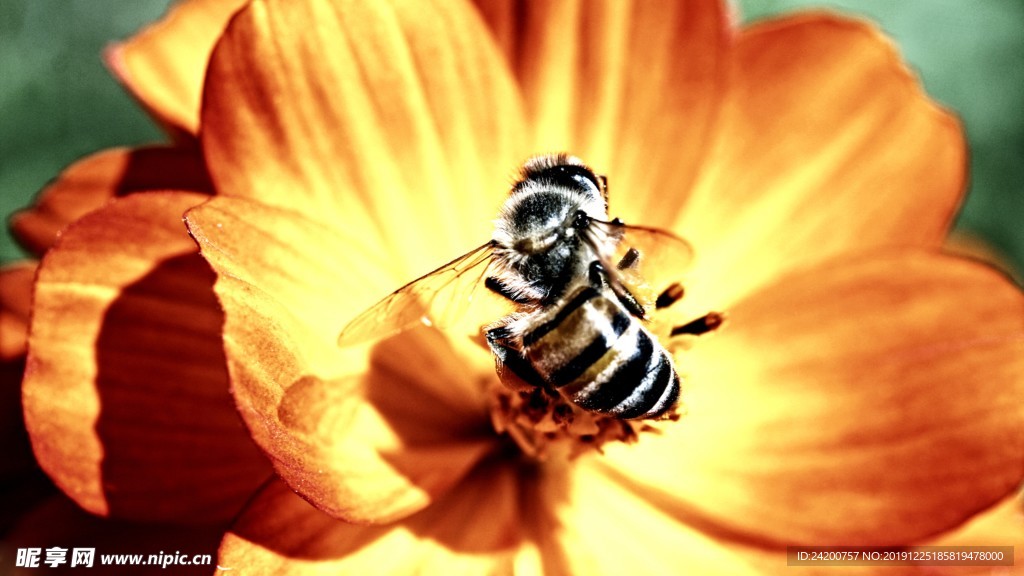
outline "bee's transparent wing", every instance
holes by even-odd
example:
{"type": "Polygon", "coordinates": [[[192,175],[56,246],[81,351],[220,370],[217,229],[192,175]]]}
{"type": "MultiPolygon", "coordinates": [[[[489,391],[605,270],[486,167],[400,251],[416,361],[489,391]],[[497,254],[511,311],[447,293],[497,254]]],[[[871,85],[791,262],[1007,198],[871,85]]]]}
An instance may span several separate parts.
{"type": "Polygon", "coordinates": [[[684,275],[694,259],[694,251],[688,242],[670,232],[655,228],[627,225],[617,220],[608,222],[595,221],[592,228],[597,240],[611,239],[615,246],[614,254],[604,263],[614,284],[624,285],[646,306],[653,305],[658,295],[674,284],[681,283],[684,275]]]}
{"type": "Polygon", "coordinates": [[[421,324],[450,328],[477,315],[484,314],[477,323],[495,320],[501,316],[485,317],[489,314],[502,314],[497,308],[502,300],[487,289],[482,289],[486,277],[493,273],[493,245],[487,243],[406,284],[349,322],[339,334],[338,345],[344,347],[355,345],[372,340],[379,340],[421,324]]]}

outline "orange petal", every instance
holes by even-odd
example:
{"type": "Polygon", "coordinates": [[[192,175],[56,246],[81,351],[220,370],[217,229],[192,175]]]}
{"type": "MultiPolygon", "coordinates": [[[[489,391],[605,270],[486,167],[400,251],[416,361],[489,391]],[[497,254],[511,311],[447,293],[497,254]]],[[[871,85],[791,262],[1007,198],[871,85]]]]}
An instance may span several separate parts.
{"type": "Polygon", "coordinates": [[[44,188],[32,207],[14,215],[11,220],[11,230],[20,243],[33,253],[40,255],[52,246],[58,235],[69,223],[100,207],[112,198],[139,191],[162,190],[182,190],[208,193],[212,189],[200,154],[196,149],[155,147],[135,149],[111,149],[88,156],[65,169],[53,183],[44,188]]]}
{"type": "Polygon", "coordinates": [[[739,547],[706,534],[659,509],[644,493],[631,491],[609,477],[593,458],[583,458],[565,466],[542,466],[532,478],[523,496],[523,514],[528,526],[530,543],[536,546],[535,551],[525,550],[521,563],[539,563],[542,574],[677,574],[682,572],[712,576],[721,575],[757,574],[735,553],[739,547]]]}
{"type": "Polygon", "coordinates": [[[740,35],[733,50],[731,82],[702,173],[676,231],[694,243],[699,259],[687,293],[712,308],[727,305],[783,273],[839,254],[882,246],[938,246],[943,240],[964,190],[966,161],[964,137],[958,121],[927,98],[886,37],[869,24],[818,13],[756,25],[740,35]]]}
{"type": "Polygon", "coordinates": [[[512,574],[513,553],[519,542],[520,524],[516,476],[510,467],[491,466],[478,471],[447,496],[420,513],[388,526],[359,526],[340,521],[319,511],[298,497],[282,482],[270,484],[251,502],[221,543],[218,565],[251,573],[288,575],[381,574],[512,574]]]}
{"type": "Polygon", "coordinates": [[[336,339],[345,323],[386,293],[374,253],[338,230],[325,228],[299,214],[240,199],[222,197],[190,211],[186,220],[204,255],[218,273],[217,294],[226,313],[225,340],[235,397],[256,441],[272,459],[280,475],[298,492],[329,514],[357,522],[385,522],[423,508],[452,485],[492,447],[493,435],[488,425],[480,379],[493,376],[493,366],[483,366],[474,371],[452,359],[452,347],[434,330],[413,331],[379,345],[368,357],[366,349],[338,349],[336,339]]]}
{"type": "Polygon", "coordinates": [[[990,509],[980,513],[963,526],[926,544],[941,546],[1013,546],[1015,555],[1014,567],[1005,572],[1000,572],[989,566],[944,567],[934,572],[938,576],[987,575],[994,574],[1017,575],[1024,574],[1024,505],[1019,492],[1008,497],[990,509]]]}
{"type": "Polygon", "coordinates": [[[724,85],[729,26],[720,0],[691,0],[661,3],[575,0],[518,2],[478,1],[477,5],[494,32],[523,89],[534,130],[535,152],[569,150],[609,177],[613,214],[629,221],[663,226],[673,222],[701,165],[724,85]]]}
{"type": "Polygon", "coordinates": [[[198,134],[200,101],[207,65],[215,43],[222,33],[230,17],[249,0],[184,0],[173,5],[161,20],[147,27],[127,41],[111,45],[104,55],[109,68],[133,95],[174,135],[179,137],[198,134]]]}
{"type": "Polygon", "coordinates": [[[378,246],[367,228],[342,228],[324,225],[297,212],[239,198],[217,197],[187,213],[186,223],[202,252],[219,276],[218,293],[228,314],[228,333],[234,328],[247,331],[257,324],[239,318],[237,326],[224,296],[242,300],[242,310],[264,311],[262,300],[281,309],[287,327],[302,348],[301,358],[308,368],[323,374],[344,372],[345,365],[337,356],[337,336],[347,322],[395,288],[400,279],[386,270],[387,253],[378,246]],[[240,289],[240,293],[228,293],[228,283],[240,289]]]}
{"type": "Polygon", "coordinates": [[[638,445],[609,451],[620,470],[652,488],[678,515],[717,529],[780,544],[905,544],[953,527],[1014,490],[1024,475],[1024,296],[1001,275],[977,263],[934,254],[906,253],[850,261],[786,278],[728,310],[727,323],[714,334],[702,337],[689,352],[677,353],[677,365],[684,376],[685,416],[662,437],[644,438],[638,445]]]}
{"type": "Polygon", "coordinates": [[[0,270],[0,362],[10,362],[24,356],[26,349],[26,340],[31,302],[32,287],[37,267],[36,263],[26,261],[3,266],[0,270]]]}
{"type": "Polygon", "coordinates": [[[43,260],[37,280],[23,398],[27,425],[39,464],[69,496],[90,512],[123,518],[184,522],[206,522],[230,518],[258,485],[270,474],[269,466],[249,438],[231,400],[221,339],[222,315],[213,293],[214,274],[198,255],[180,220],[182,212],[207,197],[199,194],[155,192],[120,198],[73,224],[43,260]]]}
{"type": "MultiPolygon", "coordinates": [[[[209,575],[214,569],[216,558],[216,546],[222,532],[218,526],[200,527],[134,523],[104,519],[87,514],[63,497],[51,499],[26,516],[13,532],[8,544],[11,551],[20,548],[41,548],[38,568],[27,568],[15,574],[29,574],[41,572],[48,574],[150,575],[183,574],[209,575]],[[129,566],[103,563],[102,557],[109,555],[141,555],[140,563],[129,566]],[[90,548],[94,550],[92,565],[71,565],[75,548],[90,548]],[[46,564],[47,550],[54,547],[65,549],[65,562],[53,568],[46,564]]],[[[6,560],[15,563],[8,555],[6,560]]],[[[121,562],[132,562],[126,558],[121,562]]]]}
{"type": "Polygon", "coordinates": [[[487,33],[469,6],[447,2],[324,3],[307,0],[270,0],[253,3],[234,19],[213,55],[204,102],[202,139],[211,173],[219,191],[302,212],[341,227],[376,225],[395,251],[393,268],[403,269],[405,281],[485,242],[491,234],[490,223],[508,187],[508,175],[528,152],[521,146],[524,124],[514,83],[487,33]]]}

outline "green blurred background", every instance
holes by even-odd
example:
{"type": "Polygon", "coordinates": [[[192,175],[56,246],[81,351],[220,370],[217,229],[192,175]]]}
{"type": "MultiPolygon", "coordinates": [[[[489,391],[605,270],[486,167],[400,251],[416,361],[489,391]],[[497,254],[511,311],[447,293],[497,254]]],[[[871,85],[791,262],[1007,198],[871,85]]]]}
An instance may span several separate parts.
{"type": "MultiPolygon", "coordinates": [[[[5,216],[29,203],[35,193],[65,165],[86,154],[107,147],[161,141],[164,137],[104,69],[99,54],[109,41],[124,38],[165,11],[168,0],[1,0],[0,5],[0,213],[5,216]]],[[[928,93],[963,117],[972,149],[971,192],[958,221],[958,229],[985,239],[1019,272],[1024,270],[1024,0],[739,0],[738,5],[746,22],[802,8],[831,7],[876,21],[899,45],[909,63],[921,75],[928,93]]],[[[6,231],[0,238],[0,260],[7,262],[23,256],[6,231]]]]}

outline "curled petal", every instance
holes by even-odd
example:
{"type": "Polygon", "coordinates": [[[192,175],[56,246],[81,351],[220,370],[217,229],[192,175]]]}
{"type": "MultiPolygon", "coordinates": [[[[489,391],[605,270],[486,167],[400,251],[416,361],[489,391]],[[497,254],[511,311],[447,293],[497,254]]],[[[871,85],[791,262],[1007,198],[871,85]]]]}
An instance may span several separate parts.
{"type": "Polygon", "coordinates": [[[213,293],[214,274],[198,255],[180,220],[182,212],[207,198],[199,194],[153,192],[118,199],[74,224],[42,261],[36,286],[23,397],[26,423],[39,464],[69,496],[92,513],[123,518],[184,522],[209,522],[231,517],[255,488],[271,473],[268,465],[249,438],[230,398],[221,335],[223,317],[213,293]]]}
{"type": "Polygon", "coordinates": [[[222,541],[217,565],[245,570],[252,573],[289,575],[378,574],[512,574],[513,555],[519,542],[520,519],[517,505],[517,479],[511,467],[492,466],[476,471],[454,491],[425,510],[389,526],[359,526],[340,521],[316,509],[295,495],[285,484],[278,482],[268,485],[249,505],[222,541]]]}
{"type": "Polygon", "coordinates": [[[522,88],[533,128],[535,152],[570,151],[609,177],[612,214],[636,223],[665,226],[674,220],[701,165],[724,85],[730,31],[722,2],[715,0],[691,0],[668,2],[567,0],[518,2],[478,0],[477,5],[506,56],[522,88]]]}
{"type": "Polygon", "coordinates": [[[507,189],[509,173],[528,152],[520,143],[525,129],[515,85],[487,33],[470,8],[462,3],[392,1],[371,3],[298,0],[254,1],[234,19],[214,52],[204,100],[202,141],[210,170],[219,191],[293,209],[343,228],[373,224],[398,257],[393,259],[406,280],[482,243],[490,236],[489,222],[507,189]],[[438,225],[457,221],[458,226],[438,225]]]}
{"type": "Polygon", "coordinates": [[[11,217],[11,232],[26,249],[40,256],[55,242],[60,232],[70,223],[101,206],[113,198],[135,192],[159,190],[177,190],[210,193],[212,188],[200,154],[196,149],[155,147],[135,149],[112,149],[97,153],[80,160],[64,170],[55,181],[43,189],[33,206],[11,217]]]}
{"type": "Polygon", "coordinates": [[[377,345],[374,350],[337,348],[337,337],[345,323],[387,292],[387,283],[374,273],[373,252],[337,230],[319,225],[302,215],[240,199],[218,198],[189,212],[187,222],[202,251],[219,276],[215,290],[226,313],[225,341],[235,398],[256,442],[267,452],[284,480],[317,507],[337,517],[357,522],[384,522],[405,516],[424,507],[464,476],[471,466],[493,448],[481,387],[482,374],[493,379],[493,368],[484,366],[472,371],[454,361],[452,346],[435,330],[415,330],[377,345]]]}
{"type": "Polygon", "coordinates": [[[675,230],[693,243],[699,257],[687,294],[713,308],[727,305],[787,270],[808,266],[841,253],[863,251],[882,246],[940,246],[961,199],[965,184],[966,152],[963,131],[957,119],[927,98],[888,40],[871,25],[830,15],[813,14],[768,22],[743,31],[732,50],[732,73],[715,134],[690,200],[675,230]]]}
{"type": "Polygon", "coordinates": [[[107,65],[124,85],[150,112],[161,123],[176,137],[193,136],[198,133],[200,101],[205,73],[211,52],[231,16],[249,0],[184,0],[175,4],[161,20],[149,26],[127,41],[110,46],[104,55],[107,65]]]}
{"type": "Polygon", "coordinates": [[[904,253],[857,260],[788,277],[728,310],[727,323],[716,333],[701,338],[690,351],[677,354],[677,365],[685,377],[683,399],[688,413],[665,434],[612,454],[621,470],[652,490],[668,510],[710,529],[776,543],[902,545],[948,530],[1016,489],[1024,474],[1024,298],[1003,276],[977,263],[934,254],[904,253]]]}

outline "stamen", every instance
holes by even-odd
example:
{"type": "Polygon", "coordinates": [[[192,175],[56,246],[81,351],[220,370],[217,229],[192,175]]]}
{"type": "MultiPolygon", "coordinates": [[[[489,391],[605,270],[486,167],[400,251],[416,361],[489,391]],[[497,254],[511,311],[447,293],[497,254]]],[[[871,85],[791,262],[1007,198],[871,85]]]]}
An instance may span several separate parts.
{"type": "Polygon", "coordinates": [[[711,312],[684,325],[674,327],[669,335],[674,336],[682,335],[686,334],[699,336],[714,330],[721,326],[725,319],[723,314],[718,312],[711,312]]]}
{"type": "MultiPolygon", "coordinates": [[[[525,455],[540,460],[545,460],[553,454],[564,454],[571,459],[590,451],[602,452],[602,448],[607,442],[618,441],[629,444],[637,441],[641,432],[658,431],[655,421],[632,421],[584,410],[569,402],[556,392],[535,388],[525,391],[517,391],[503,385],[495,386],[491,411],[492,424],[497,432],[507,434],[525,455]]],[[[678,419],[679,413],[671,412],[661,419],[672,422],[678,419]]]]}
{"type": "Polygon", "coordinates": [[[667,288],[657,297],[655,305],[657,309],[662,309],[672,305],[683,297],[685,293],[683,286],[677,282],[672,284],[667,288]]]}

